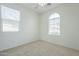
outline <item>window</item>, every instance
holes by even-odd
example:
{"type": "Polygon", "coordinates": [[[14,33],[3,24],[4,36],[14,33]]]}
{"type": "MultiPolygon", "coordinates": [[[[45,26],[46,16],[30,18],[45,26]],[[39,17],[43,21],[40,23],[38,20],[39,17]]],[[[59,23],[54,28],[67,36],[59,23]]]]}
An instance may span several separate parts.
{"type": "Polygon", "coordinates": [[[3,6],[1,6],[1,13],[2,25],[2,31],[4,32],[8,32],[19,31],[19,26],[20,16],[20,12],[17,10],[13,9],[3,6]]]}
{"type": "Polygon", "coordinates": [[[57,13],[55,13],[49,16],[49,30],[48,34],[51,35],[60,35],[60,15],[57,13]]]}

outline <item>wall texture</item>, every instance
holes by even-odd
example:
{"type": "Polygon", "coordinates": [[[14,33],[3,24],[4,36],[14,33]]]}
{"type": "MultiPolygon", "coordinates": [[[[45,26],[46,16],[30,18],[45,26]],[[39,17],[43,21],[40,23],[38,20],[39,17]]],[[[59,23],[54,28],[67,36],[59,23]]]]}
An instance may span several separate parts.
{"type": "Polygon", "coordinates": [[[51,10],[46,13],[41,14],[40,17],[41,15],[40,26],[40,36],[42,40],[48,41],[52,43],[61,45],[67,47],[79,50],[79,4],[63,4],[51,10]],[[55,13],[55,12],[60,14],[60,26],[61,30],[60,28],[61,34],[60,36],[52,35],[48,35],[48,18],[51,14],[55,13]]]}
{"type": "Polygon", "coordinates": [[[38,14],[34,12],[33,11],[28,9],[29,8],[24,8],[24,7],[17,4],[0,4],[0,6],[3,5],[10,8],[20,11],[21,15],[20,20],[20,25],[19,23],[20,29],[19,30],[21,31],[17,32],[2,32],[1,28],[2,30],[2,23],[1,25],[2,21],[0,18],[0,23],[1,21],[0,26],[0,51],[6,49],[16,47],[16,46],[31,42],[39,39],[39,25],[38,14]]]}

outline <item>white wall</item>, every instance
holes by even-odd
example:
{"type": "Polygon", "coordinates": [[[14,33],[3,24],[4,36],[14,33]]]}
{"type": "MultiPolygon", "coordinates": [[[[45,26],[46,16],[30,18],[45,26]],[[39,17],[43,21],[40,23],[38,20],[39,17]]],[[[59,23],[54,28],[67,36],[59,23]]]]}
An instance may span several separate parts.
{"type": "Polygon", "coordinates": [[[2,29],[1,26],[2,28],[1,23],[1,19],[0,22],[0,51],[6,49],[11,48],[24,44],[34,41],[39,39],[40,37],[40,39],[51,42],[52,43],[62,45],[66,47],[73,48],[79,50],[79,33],[78,29],[79,31],[79,25],[78,27],[79,23],[79,15],[78,17],[79,13],[79,4],[62,4],[62,5],[55,8],[50,11],[46,12],[47,13],[40,14],[40,16],[36,13],[32,11],[27,8],[25,8],[22,6],[20,6],[16,4],[1,4],[3,5],[10,8],[18,10],[21,12],[21,16],[20,27],[20,32],[2,32],[1,29],[2,29]],[[61,34],[60,36],[50,35],[52,36],[48,35],[48,16],[56,12],[58,12],[60,14],[61,20],[61,24],[60,26],[61,30],[61,34]],[[40,32],[39,33],[39,29],[40,29],[40,32]],[[40,33],[40,36],[39,38],[39,34],[40,33]],[[40,28],[39,27],[40,24],[40,28]]]}
{"type": "MultiPolygon", "coordinates": [[[[16,4],[0,4],[1,5],[3,5],[10,8],[20,11],[21,15],[20,20],[20,31],[18,32],[2,32],[1,29],[2,29],[1,26],[2,27],[0,22],[0,50],[0,51],[6,49],[11,48],[24,44],[34,41],[39,39],[39,27],[38,14],[32,11],[27,8],[25,8],[22,6],[20,6],[16,4]]],[[[1,23],[1,18],[0,21],[1,23]]]]}
{"type": "Polygon", "coordinates": [[[40,15],[41,16],[40,25],[40,36],[42,40],[48,41],[52,43],[61,45],[67,47],[79,50],[79,4],[63,4],[47,12],[40,15]],[[54,14],[52,13],[56,13],[55,12],[60,14],[61,21],[60,24],[61,22],[60,26],[61,30],[59,31],[61,31],[61,35],[59,36],[52,35],[48,35],[48,19],[49,15],[54,14]]]}

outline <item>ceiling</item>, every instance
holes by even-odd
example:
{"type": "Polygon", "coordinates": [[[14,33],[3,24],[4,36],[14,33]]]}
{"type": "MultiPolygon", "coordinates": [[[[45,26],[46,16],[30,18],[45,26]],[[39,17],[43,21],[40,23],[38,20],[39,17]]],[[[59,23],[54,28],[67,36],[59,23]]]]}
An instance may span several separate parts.
{"type": "Polygon", "coordinates": [[[22,3],[21,5],[27,8],[31,9],[36,12],[38,13],[42,13],[47,11],[60,5],[62,4],[60,3],[51,3],[51,5],[48,5],[44,7],[39,6],[38,3],[22,3]]]}

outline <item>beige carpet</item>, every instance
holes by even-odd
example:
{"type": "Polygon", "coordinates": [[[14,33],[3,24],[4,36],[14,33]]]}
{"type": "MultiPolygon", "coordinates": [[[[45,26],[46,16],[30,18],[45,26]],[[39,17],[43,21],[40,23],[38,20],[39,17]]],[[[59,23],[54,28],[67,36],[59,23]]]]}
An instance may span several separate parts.
{"type": "Polygon", "coordinates": [[[37,41],[27,44],[14,48],[10,49],[0,52],[0,55],[3,56],[79,56],[79,51],[74,50],[69,48],[67,48],[57,45],[53,44],[43,41],[37,41]]]}

